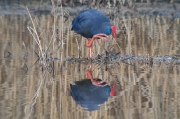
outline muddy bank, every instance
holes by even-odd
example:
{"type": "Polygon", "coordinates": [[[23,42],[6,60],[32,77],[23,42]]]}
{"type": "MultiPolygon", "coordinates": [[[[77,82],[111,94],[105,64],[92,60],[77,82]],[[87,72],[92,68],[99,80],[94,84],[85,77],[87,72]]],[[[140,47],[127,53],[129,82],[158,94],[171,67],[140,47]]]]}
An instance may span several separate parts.
{"type": "MultiPolygon", "coordinates": [[[[180,4],[176,3],[177,4],[163,3],[155,3],[151,4],[145,3],[132,3],[134,4],[130,7],[127,5],[118,5],[114,7],[98,7],[100,8],[95,7],[95,9],[98,9],[108,15],[113,15],[119,17],[129,14],[148,15],[162,16],[166,17],[175,18],[180,18],[180,4]]],[[[0,15],[10,15],[14,14],[17,15],[27,15],[26,5],[20,5],[16,4],[6,5],[0,4],[0,15]]],[[[31,14],[36,15],[47,14],[51,14],[53,8],[51,4],[49,3],[45,4],[39,5],[29,5],[27,6],[31,13],[31,14]]],[[[64,6],[63,9],[64,10],[70,14],[68,15],[75,15],[80,11],[85,9],[89,9],[88,5],[82,5],[78,6],[74,6],[72,7],[66,6],[64,6]]]]}

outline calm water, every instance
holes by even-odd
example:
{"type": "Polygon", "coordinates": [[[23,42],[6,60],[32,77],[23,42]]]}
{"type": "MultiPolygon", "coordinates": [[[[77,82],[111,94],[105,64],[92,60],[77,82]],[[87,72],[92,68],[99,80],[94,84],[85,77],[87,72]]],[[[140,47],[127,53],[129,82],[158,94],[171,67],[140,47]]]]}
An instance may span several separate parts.
{"type": "MultiPolygon", "coordinates": [[[[162,59],[170,58],[178,60],[180,52],[180,18],[173,19],[164,17],[158,17],[147,15],[143,15],[120,17],[115,17],[110,21],[117,26],[118,37],[115,41],[111,36],[107,42],[101,41],[99,46],[95,41],[93,49],[93,55],[95,58],[98,54],[102,57],[105,50],[119,56],[144,56],[141,60],[135,59],[132,61],[127,60],[124,62],[117,60],[111,63],[102,63],[96,62],[92,64],[93,72],[93,76],[106,80],[110,86],[113,82],[117,82],[116,91],[116,96],[108,98],[108,101],[101,105],[99,110],[89,112],[76,103],[72,98],[70,94],[70,84],[85,78],[85,73],[89,66],[89,62],[79,61],[78,58],[88,58],[89,54],[88,49],[85,45],[85,39],[71,31],[71,22],[74,16],[69,16],[64,11],[64,17],[60,16],[61,9],[56,19],[50,14],[38,14],[32,16],[41,43],[38,45],[28,30],[34,27],[28,15],[4,14],[0,14],[0,33],[1,37],[0,44],[0,68],[1,72],[0,85],[0,119],[23,119],[27,118],[34,119],[44,119],[48,118],[55,119],[180,119],[180,69],[179,62],[163,61],[162,59]],[[68,62],[64,60],[70,58],[78,59],[68,62]],[[160,60],[151,59],[158,56],[163,58],[160,60]],[[38,60],[38,56],[50,60],[38,60]],[[125,27],[126,33],[121,32],[125,27]],[[49,58],[58,58],[58,60],[53,60],[49,58]],[[63,41],[65,44],[61,45],[63,41]]],[[[32,33],[36,39],[38,38],[35,33],[32,33]]]]}

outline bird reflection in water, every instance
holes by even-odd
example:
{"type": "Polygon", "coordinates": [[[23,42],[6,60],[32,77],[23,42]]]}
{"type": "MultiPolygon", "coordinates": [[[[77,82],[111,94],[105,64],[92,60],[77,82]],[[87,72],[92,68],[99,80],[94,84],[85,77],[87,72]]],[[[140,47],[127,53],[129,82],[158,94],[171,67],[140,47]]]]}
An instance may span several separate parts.
{"type": "Polygon", "coordinates": [[[75,82],[75,85],[70,84],[70,87],[71,95],[75,102],[83,107],[89,111],[97,110],[99,109],[99,105],[105,103],[103,102],[107,101],[110,96],[114,96],[115,94],[115,92],[116,82],[115,82],[110,86],[104,81],[98,78],[94,79],[92,75],[92,68],[90,65],[88,69],[86,72],[86,79],[85,79],[78,81],[75,82]]]}

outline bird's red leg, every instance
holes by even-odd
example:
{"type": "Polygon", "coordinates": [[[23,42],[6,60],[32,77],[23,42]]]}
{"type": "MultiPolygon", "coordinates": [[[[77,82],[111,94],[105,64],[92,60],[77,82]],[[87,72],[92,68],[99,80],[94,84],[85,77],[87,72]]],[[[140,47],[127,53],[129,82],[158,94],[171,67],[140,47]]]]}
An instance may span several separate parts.
{"type": "Polygon", "coordinates": [[[116,83],[115,81],[111,87],[110,96],[115,96],[115,91],[116,83]]]}
{"type": "Polygon", "coordinates": [[[86,41],[86,46],[88,47],[92,47],[92,45],[95,39],[107,40],[108,38],[109,37],[105,34],[96,34],[96,36],[95,34],[89,42],[87,38],[86,41]]]}
{"type": "Polygon", "coordinates": [[[92,45],[94,40],[92,39],[90,42],[87,38],[86,40],[86,46],[90,48],[89,50],[89,54],[91,58],[92,56],[92,45]]]}
{"type": "MultiPolygon", "coordinates": [[[[99,39],[104,40],[104,41],[108,39],[108,36],[105,34],[97,34],[95,35],[94,35],[90,41],[87,39],[86,40],[86,46],[90,48],[90,57],[92,57],[92,45],[95,39],[99,39]]],[[[99,42],[98,43],[99,45],[99,42]]]]}
{"type": "Polygon", "coordinates": [[[92,74],[92,70],[91,65],[88,70],[86,72],[86,78],[90,78],[91,81],[94,80],[92,74]]]}
{"type": "Polygon", "coordinates": [[[92,57],[92,47],[89,47],[89,53],[91,59],[92,57]]]}
{"type": "MultiPolygon", "coordinates": [[[[90,57],[92,57],[92,45],[95,39],[98,38],[102,40],[107,40],[108,36],[105,34],[97,34],[95,35],[94,35],[92,39],[89,41],[90,40],[86,39],[86,46],[90,48],[89,51],[90,51],[89,55],[90,53],[90,57]]],[[[104,82],[106,81],[102,81],[98,82],[94,81],[92,74],[92,68],[90,65],[89,70],[86,71],[86,78],[88,78],[89,77],[93,85],[98,86],[106,86],[107,84],[107,83],[103,85],[100,85],[104,82]]]]}
{"type": "Polygon", "coordinates": [[[87,39],[86,40],[86,46],[88,47],[92,47],[93,41],[96,40],[92,38],[90,41],[87,39]]]}

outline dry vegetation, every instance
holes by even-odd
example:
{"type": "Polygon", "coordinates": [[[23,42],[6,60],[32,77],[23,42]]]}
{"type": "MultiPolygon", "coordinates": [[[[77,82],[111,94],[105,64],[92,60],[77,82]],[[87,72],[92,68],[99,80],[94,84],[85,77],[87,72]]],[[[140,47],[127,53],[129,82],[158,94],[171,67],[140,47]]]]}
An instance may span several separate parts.
{"type": "MultiPolygon", "coordinates": [[[[126,64],[120,63],[116,65],[109,66],[108,72],[98,65],[94,64],[93,67],[98,67],[98,69],[94,69],[94,75],[100,74],[100,78],[107,79],[110,84],[114,79],[118,83],[116,96],[109,98],[109,101],[102,105],[100,110],[91,112],[85,111],[72,100],[69,93],[69,84],[77,80],[83,79],[87,66],[77,63],[72,63],[64,62],[63,59],[72,57],[79,58],[88,56],[88,50],[85,46],[85,39],[71,31],[71,22],[74,17],[68,16],[68,12],[64,10],[62,6],[56,7],[56,3],[52,2],[53,9],[51,14],[47,15],[33,16],[29,12],[29,16],[19,16],[13,15],[9,16],[3,15],[0,16],[0,25],[2,29],[0,33],[3,40],[0,41],[1,60],[0,97],[0,114],[3,119],[19,118],[28,118],[32,119],[36,118],[67,119],[114,119],[118,118],[125,119],[176,119],[180,118],[180,92],[179,69],[178,64],[176,69],[167,68],[168,64],[161,64],[150,67],[144,64],[137,62],[135,67],[126,64]],[[39,57],[42,59],[34,64],[39,57]],[[54,58],[58,58],[58,60],[51,60],[54,58]]],[[[117,41],[111,39],[106,42],[101,42],[100,47],[95,41],[94,52],[94,56],[104,53],[104,48],[108,51],[118,52],[122,55],[152,56],[165,55],[173,56],[180,53],[179,49],[180,27],[180,18],[175,19],[145,15],[137,15],[131,17],[128,13],[126,17],[115,17],[112,21],[117,27],[118,32],[125,26],[126,34],[122,34],[118,33],[118,37],[117,41]]],[[[71,0],[69,1],[64,1],[64,5],[69,2],[74,2],[71,0]]],[[[98,0],[94,5],[101,3],[101,0],[98,0]]]]}

